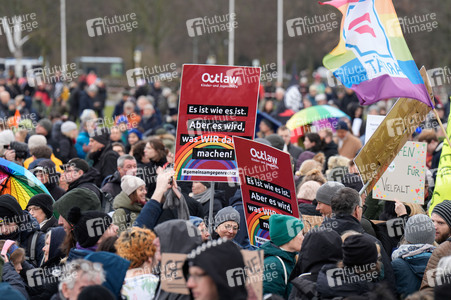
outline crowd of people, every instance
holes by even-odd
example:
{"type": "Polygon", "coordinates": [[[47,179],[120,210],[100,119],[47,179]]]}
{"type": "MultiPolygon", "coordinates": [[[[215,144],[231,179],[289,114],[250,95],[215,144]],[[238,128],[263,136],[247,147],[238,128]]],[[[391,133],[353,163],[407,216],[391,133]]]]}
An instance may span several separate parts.
{"type": "MultiPolygon", "coordinates": [[[[373,199],[372,194],[359,194],[363,185],[353,160],[364,143],[366,115],[385,115],[392,102],[382,101],[370,107],[362,107],[352,90],[328,86],[316,75],[310,83],[304,76],[295,87],[300,97],[297,102],[286,96],[288,90],[269,84],[260,88],[259,109],[273,118],[260,121],[256,140],[291,154],[292,172],[301,218],[276,214],[269,216],[269,240],[257,247],[248,234],[244,206],[239,184],[225,183],[175,181],[173,168],[176,137],[178,95],[158,82],[123,92],[111,116],[105,116],[106,84],[92,73],[67,86],[60,82],[32,87],[25,81],[12,77],[0,80],[0,156],[30,170],[49,192],[32,196],[24,208],[13,195],[0,195],[1,299],[156,299],[258,299],[258,290],[249,284],[249,265],[242,251],[262,251],[264,260],[259,263],[264,299],[435,299],[448,299],[451,295],[451,202],[447,200],[438,204],[428,213],[428,206],[434,191],[434,181],[441,154],[443,133],[435,128],[425,129],[411,138],[427,143],[427,172],[423,205],[373,199]],[[338,107],[351,117],[337,120],[335,127],[306,132],[293,144],[293,133],[285,124],[288,116],[305,107],[327,104],[338,107]],[[164,253],[186,255],[177,272],[170,272],[161,265],[164,253]],[[176,290],[164,288],[163,281],[177,279],[185,283],[176,290]],[[213,208],[213,219],[209,220],[210,204],[213,208]],[[277,126],[271,119],[277,119],[283,125],[277,126]]],[[[440,116],[445,123],[450,109],[440,106],[440,116]]]]}

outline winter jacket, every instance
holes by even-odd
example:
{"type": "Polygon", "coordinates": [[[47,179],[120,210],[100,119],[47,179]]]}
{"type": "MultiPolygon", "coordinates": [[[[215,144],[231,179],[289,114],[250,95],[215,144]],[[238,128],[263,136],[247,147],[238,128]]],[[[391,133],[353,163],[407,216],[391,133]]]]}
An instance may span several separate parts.
{"type": "Polygon", "coordinates": [[[392,266],[396,279],[396,287],[398,294],[402,296],[403,298],[419,290],[420,288],[422,279],[428,262],[431,256],[431,253],[423,253],[403,258],[396,258],[391,262],[392,266]]]}
{"type": "Polygon", "coordinates": [[[84,131],[80,132],[76,140],[75,147],[77,152],[77,156],[80,158],[85,159],[87,153],[83,151],[83,146],[89,144],[89,137],[90,139],[88,132],[84,131]]]}
{"type": "Polygon", "coordinates": [[[63,163],[67,163],[71,158],[77,157],[77,152],[72,139],[68,137],[64,136],[59,140],[60,146],[60,159],[61,159],[63,163]]]}
{"type": "Polygon", "coordinates": [[[64,194],[66,191],[55,183],[49,181],[48,183],[44,184],[52,197],[55,201],[59,200],[64,194]]]}
{"type": "Polygon", "coordinates": [[[26,299],[30,299],[28,293],[26,289],[26,285],[24,281],[20,275],[15,269],[12,263],[11,262],[7,262],[3,265],[2,276],[2,281],[5,282],[9,283],[13,288],[21,293],[26,299]]]}
{"type": "Polygon", "coordinates": [[[433,295],[434,290],[432,284],[432,280],[435,280],[435,274],[434,269],[435,271],[441,258],[451,255],[451,240],[448,239],[437,247],[432,254],[427,264],[422,281],[421,285],[420,290],[426,290],[433,295]]]}
{"type": "Polygon", "coordinates": [[[350,215],[338,215],[334,218],[326,218],[321,226],[335,230],[341,236],[345,231],[352,230],[363,234],[368,236],[372,240],[376,243],[380,245],[381,249],[381,260],[383,264],[384,279],[390,286],[393,292],[395,291],[395,278],[391,264],[390,258],[379,240],[373,236],[365,232],[362,226],[358,220],[354,217],[350,215]]]}
{"type": "Polygon", "coordinates": [[[131,201],[129,197],[126,193],[122,191],[114,198],[113,205],[114,213],[112,217],[113,219],[113,223],[119,227],[119,232],[125,231],[128,228],[130,228],[137,218],[142,209],[142,205],[135,203],[131,204],[131,201]],[[127,209],[128,211],[124,210],[123,208],[127,209]]]}
{"type": "Polygon", "coordinates": [[[60,226],[58,225],[58,221],[53,215],[39,230],[45,233],[46,233],[52,229],[52,228],[60,226]]]}
{"type": "Polygon", "coordinates": [[[315,216],[321,216],[321,214],[320,212],[316,210],[316,205],[314,205],[311,201],[307,201],[303,203],[299,203],[298,206],[300,214],[304,215],[315,216]]]}
{"type": "Polygon", "coordinates": [[[112,150],[111,142],[101,150],[97,152],[90,154],[90,157],[93,161],[93,168],[97,169],[100,174],[101,175],[97,177],[95,182],[97,186],[100,186],[103,180],[109,175],[113,174],[117,169],[117,160],[120,155],[116,152],[112,150]]]}
{"type": "Polygon", "coordinates": [[[268,294],[270,293],[279,295],[286,299],[287,299],[291,292],[292,284],[287,281],[296,263],[296,252],[288,252],[281,249],[270,241],[268,241],[259,248],[264,250],[264,269],[263,294],[268,294]]]}
{"type": "Polygon", "coordinates": [[[325,166],[327,169],[329,159],[330,157],[338,155],[338,145],[333,141],[332,141],[329,143],[324,145],[322,150],[325,156],[325,166]]]}
{"type": "Polygon", "coordinates": [[[122,190],[120,185],[121,183],[121,176],[118,170],[117,172],[116,170],[110,178],[108,178],[106,183],[105,184],[101,189],[102,189],[102,191],[109,193],[113,198],[117,196],[122,190]]]}
{"type": "Polygon", "coordinates": [[[5,282],[0,282],[0,295],[2,295],[2,298],[5,299],[9,299],[20,300],[27,299],[25,296],[12,287],[9,283],[5,282]]]}
{"type": "Polygon", "coordinates": [[[98,171],[93,168],[91,168],[79,178],[75,181],[69,184],[68,191],[69,191],[76,188],[85,188],[90,190],[94,192],[101,201],[100,189],[96,186],[95,182],[96,178],[100,176],[98,171]]]}
{"type": "Polygon", "coordinates": [[[146,203],[142,209],[136,220],[133,224],[133,226],[144,228],[144,227],[153,230],[157,223],[162,211],[162,204],[161,204],[157,201],[153,199],[152,199],[146,203]]]}
{"type": "Polygon", "coordinates": [[[240,189],[238,189],[233,197],[229,199],[230,206],[231,206],[236,210],[238,211],[240,216],[240,220],[239,229],[234,239],[234,243],[235,242],[241,246],[241,248],[248,250],[253,250],[256,248],[250,244],[249,236],[248,234],[245,216],[244,211],[243,203],[240,189]]]}

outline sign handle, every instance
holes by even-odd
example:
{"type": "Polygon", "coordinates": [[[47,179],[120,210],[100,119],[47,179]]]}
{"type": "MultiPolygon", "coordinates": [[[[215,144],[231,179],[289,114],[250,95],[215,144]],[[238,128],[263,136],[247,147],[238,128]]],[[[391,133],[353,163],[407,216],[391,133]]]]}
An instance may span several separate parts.
{"type": "Polygon", "coordinates": [[[214,221],[213,216],[214,201],[215,187],[215,182],[210,182],[210,197],[209,210],[209,214],[208,229],[210,234],[214,233],[213,232],[213,226],[212,226],[214,221]]]}

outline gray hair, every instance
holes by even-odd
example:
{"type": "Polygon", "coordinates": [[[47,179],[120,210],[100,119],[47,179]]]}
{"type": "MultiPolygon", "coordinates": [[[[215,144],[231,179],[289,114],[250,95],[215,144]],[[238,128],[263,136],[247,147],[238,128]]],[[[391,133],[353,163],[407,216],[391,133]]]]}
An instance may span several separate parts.
{"type": "Polygon", "coordinates": [[[127,154],[120,156],[117,160],[117,166],[122,168],[124,164],[125,160],[132,160],[136,161],[136,160],[132,155],[127,154]]]}
{"type": "Polygon", "coordinates": [[[63,285],[66,285],[68,289],[73,289],[76,281],[83,277],[84,278],[91,282],[100,281],[95,283],[101,285],[105,280],[105,273],[101,264],[92,262],[84,259],[77,259],[66,264],[63,270],[63,274],[61,274],[59,286],[59,294],[62,300],[66,298],[63,296],[62,289],[63,285]]]}

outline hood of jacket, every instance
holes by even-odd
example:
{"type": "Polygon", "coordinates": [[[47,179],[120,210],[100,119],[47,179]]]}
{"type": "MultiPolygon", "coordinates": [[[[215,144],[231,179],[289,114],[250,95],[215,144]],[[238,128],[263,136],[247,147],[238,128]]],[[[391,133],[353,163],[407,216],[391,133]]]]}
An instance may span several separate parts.
{"type": "Polygon", "coordinates": [[[129,197],[126,193],[122,191],[115,197],[113,203],[113,207],[115,210],[119,208],[125,208],[134,212],[140,212],[143,206],[142,206],[137,203],[135,203],[131,204],[131,201],[129,197]]]}
{"type": "Polygon", "coordinates": [[[86,256],[85,259],[93,262],[97,262],[102,264],[105,272],[105,281],[102,285],[110,290],[117,298],[117,299],[121,299],[120,291],[121,291],[125,276],[131,262],[113,253],[101,251],[92,253],[86,256]]]}
{"type": "Polygon", "coordinates": [[[100,174],[97,169],[93,168],[91,168],[79,178],[75,181],[69,184],[69,190],[73,189],[84,183],[91,183],[95,184],[95,182],[100,175],[100,174]]]}
{"type": "Polygon", "coordinates": [[[162,223],[155,227],[154,230],[157,235],[160,239],[160,244],[161,252],[178,253],[182,253],[186,254],[192,251],[193,249],[202,244],[202,238],[198,229],[189,221],[177,219],[175,220],[170,220],[162,223]]]}
{"type": "Polygon", "coordinates": [[[19,230],[20,242],[21,244],[25,242],[33,233],[40,230],[40,227],[38,221],[33,217],[31,215],[28,211],[24,210],[23,213],[23,221],[19,226],[19,230]]]}
{"type": "Polygon", "coordinates": [[[111,183],[120,184],[121,182],[121,176],[119,172],[120,171],[115,171],[112,176],[108,179],[107,183],[111,183]]]}
{"type": "Polygon", "coordinates": [[[237,189],[235,193],[229,200],[229,204],[230,206],[234,206],[240,204],[242,204],[242,200],[241,189],[237,189]]]}
{"type": "Polygon", "coordinates": [[[340,235],[332,229],[315,229],[308,232],[305,237],[303,243],[304,247],[301,247],[299,258],[293,271],[290,277],[291,280],[304,273],[312,273],[314,279],[316,279],[318,273],[322,267],[326,264],[336,263],[342,259],[342,250],[341,246],[342,242],[340,235]],[[309,245],[314,245],[314,247],[308,246],[309,245]]]}
{"type": "Polygon", "coordinates": [[[264,257],[271,256],[278,256],[284,260],[288,262],[293,263],[297,254],[296,252],[291,252],[285,251],[281,249],[277,246],[271,242],[270,241],[265,243],[259,248],[264,250],[264,257]]]}

